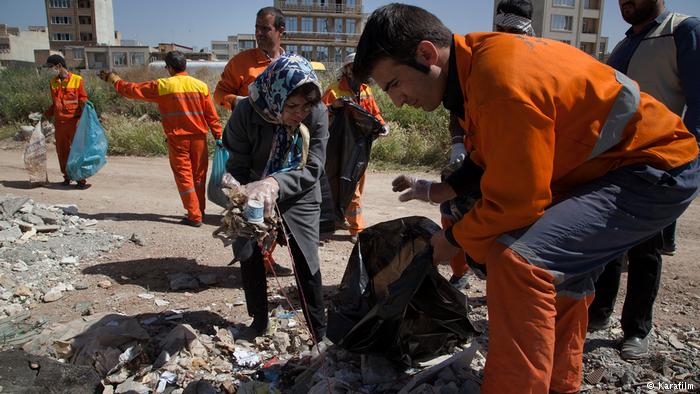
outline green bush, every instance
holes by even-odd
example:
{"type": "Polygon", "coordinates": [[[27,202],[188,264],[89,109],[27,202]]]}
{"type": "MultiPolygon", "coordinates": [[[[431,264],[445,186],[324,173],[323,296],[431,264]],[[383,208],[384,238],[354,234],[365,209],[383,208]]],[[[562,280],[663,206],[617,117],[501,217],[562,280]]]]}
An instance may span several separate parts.
{"type": "Polygon", "coordinates": [[[27,115],[32,112],[42,112],[50,106],[51,102],[50,97],[49,78],[48,73],[39,71],[32,68],[7,68],[0,71],[0,113],[0,124],[4,124],[15,121],[27,123],[27,115]]]}
{"type": "Polygon", "coordinates": [[[167,154],[167,145],[163,131],[162,126],[159,122],[148,119],[144,120],[139,120],[121,115],[104,114],[102,117],[102,124],[105,130],[108,141],[108,155],[161,156],[167,154]]]}

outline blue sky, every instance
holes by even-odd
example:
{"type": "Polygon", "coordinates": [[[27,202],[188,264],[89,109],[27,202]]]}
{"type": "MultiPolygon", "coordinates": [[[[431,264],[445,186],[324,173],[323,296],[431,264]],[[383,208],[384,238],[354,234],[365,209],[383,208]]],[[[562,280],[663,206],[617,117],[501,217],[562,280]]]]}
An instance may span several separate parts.
{"type": "MultiPolygon", "coordinates": [[[[267,5],[272,5],[272,1],[214,0],[113,0],[115,28],[122,33],[122,38],[139,40],[147,45],[154,45],[160,42],[175,42],[186,46],[209,47],[211,40],[225,40],[228,35],[253,32],[254,16],[258,9],[267,5]]],[[[425,0],[403,2],[424,7],[439,17],[454,33],[465,33],[476,31],[491,31],[493,0],[425,0]]],[[[29,25],[47,25],[43,0],[0,0],[0,23],[25,28],[29,25]]],[[[610,49],[622,38],[628,26],[620,17],[618,0],[605,0],[602,35],[610,37],[610,49]]],[[[700,16],[700,0],[666,0],[667,8],[689,15],[700,16]]],[[[368,13],[378,7],[392,1],[372,0],[363,0],[364,11],[368,13]]]]}

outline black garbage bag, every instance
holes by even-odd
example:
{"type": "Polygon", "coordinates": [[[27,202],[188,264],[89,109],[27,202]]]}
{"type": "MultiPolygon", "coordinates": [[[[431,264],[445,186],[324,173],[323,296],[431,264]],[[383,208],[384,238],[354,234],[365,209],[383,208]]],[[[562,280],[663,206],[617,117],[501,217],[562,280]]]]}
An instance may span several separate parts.
{"type": "Polygon", "coordinates": [[[342,107],[332,110],[333,119],[329,129],[329,139],[327,145],[325,171],[329,183],[335,211],[338,220],[342,221],[345,216],[344,212],[350,202],[359,180],[366,169],[370,158],[372,143],[383,130],[381,123],[371,114],[364,109],[347,98],[340,98],[343,103],[342,107]]]}
{"type": "Polygon", "coordinates": [[[352,352],[380,354],[406,365],[412,365],[414,361],[433,357],[451,351],[454,346],[469,340],[476,331],[469,320],[465,295],[451,286],[432,264],[431,236],[440,229],[436,223],[424,217],[413,216],[385,222],[366,228],[359,236],[359,241],[354,247],[343,278],[329,309],[327,336],[334,343],[352,352]]]}

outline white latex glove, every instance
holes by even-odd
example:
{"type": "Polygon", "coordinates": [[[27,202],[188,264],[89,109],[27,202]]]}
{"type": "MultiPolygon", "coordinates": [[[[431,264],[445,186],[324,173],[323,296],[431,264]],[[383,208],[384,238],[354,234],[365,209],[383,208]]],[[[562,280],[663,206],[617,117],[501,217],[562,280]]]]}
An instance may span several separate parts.
{"type": "Polygon", "coordinates": [[[433,181],[423,179],[419,179],[410,175],[400,175],[392,181],[392,190],[395,192],[401,192],[408,189],[409,190],[399,196],[399,201],[404,202],[415,199],[427,202],[431,202],[430,197],[430,189],[433,181]]]}
{"type": "Polygon", "coordinates": [[[249,183],[244,186],[244,191],[249,200],[255,200],[264,203],[264,217],[272,217],[275,203],[279,195],[279,183],[272,177],[268,177],[258,181],[249,183]]]}
{"type": "Polygon", "coordinates": [[[451,147],[450,161],[448,162],[451,164],[462,161],[466,158],[467,154],[465,147],[463,143],[454,143],[451,147]]]}
{"type": "Polygon", "coordinates": [[[238,188],[242,185],[229,173],[226,173],[222,176],[221,183],[221,187],[225,188],[236,189],[234,188],[238,188]]]}
{"type": "Polygon", "coordinates": [[[389,135],[389,130],[390,132],[389,126],[390,125],[386,124],[384,125],[383,126],[383,131],[378,134],[379,137],[385,137],[389,135]]]}

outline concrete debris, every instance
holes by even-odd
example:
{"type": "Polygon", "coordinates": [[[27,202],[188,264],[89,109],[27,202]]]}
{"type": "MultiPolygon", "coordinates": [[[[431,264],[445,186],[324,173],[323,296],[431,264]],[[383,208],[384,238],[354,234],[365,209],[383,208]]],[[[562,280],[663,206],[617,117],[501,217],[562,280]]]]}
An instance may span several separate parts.
{"type": "Polygon", "coordinates": [[[132,234],[129,239],[130,241],[139,246],[143,246],[145,245],[145,241],[143,237],[140,235],[136,233],[132,233],[132,234]]]}
{"type": "Polygon", "coordinates": [[[82,261],[97,258],[104,253],[119,247],[125,238],[100,230],[98,220],[77,217],[78,207],[73,204],[50,205],[37,203],[27,197],[0,196],[0,317],[31,309],[35,302],[54,302],[79,287],[72,282],[80,280],[79,270],[82,261]]]}

